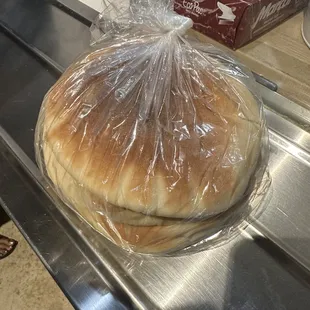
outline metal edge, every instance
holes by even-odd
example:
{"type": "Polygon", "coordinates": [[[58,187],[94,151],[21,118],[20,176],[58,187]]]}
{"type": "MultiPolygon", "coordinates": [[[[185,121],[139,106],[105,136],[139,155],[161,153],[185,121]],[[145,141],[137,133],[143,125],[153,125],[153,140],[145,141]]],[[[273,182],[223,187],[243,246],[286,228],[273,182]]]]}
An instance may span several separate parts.
{"type": "Polygon", "coordinates": [[[257,85],[262,96],[265,106],[284,117],[289,119],[292,121],[304,130],[310,131],[310,111],[307,109],[292,101],[287,98],[276,92],[273,92],[261,85],[257,85]]]}
{"type": "Polygon", "coordinates": [[[22,38],[12,29],[2,21],[0,19],[0,30],[1,30],[9,37],[35,56],[37,59],[46,64],[55,71],[57,72],[55,73],[61,74],[63,73],[65,69],[60,65],[57,63],[47,55],[34,46],[28,43],[22,38]]]}
{"type": "Polygon", "coordinates": [[[257,73],[253,71],[252,72],[252,73],[256,81],[256,82],[269,89],[272,91],[276,92],[278,89],[278,85],[274,82],[257,73]]]}
{"type": "Polygon", "coordinates": [[[75,0],[53,0],[52,4],[70,15],[78,20],[82,23],[89,27],[95,19],[98,14],[98,12],[97,12],[88,6],[79,1],[75,0]]]}

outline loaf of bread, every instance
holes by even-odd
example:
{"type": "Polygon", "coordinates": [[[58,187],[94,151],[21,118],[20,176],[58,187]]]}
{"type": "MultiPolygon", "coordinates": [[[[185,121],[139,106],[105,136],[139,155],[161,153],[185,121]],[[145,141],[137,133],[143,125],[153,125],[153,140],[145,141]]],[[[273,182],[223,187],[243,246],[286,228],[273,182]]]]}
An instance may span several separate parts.
{"type": "Polygon", "coordinates": [[[145,253],[167,253],[192,245],[228,225],[224,215],[243,198],[257,165],[261,149],[263,131],[260,106],[252,93],[232,69],[204,52],[180,45],[177,53],[167,48],[157,52],[152,49],[161,48],[151,40],[142,43],[130,42],[103,47],[82,57],[66,71],[45,97],[36,131],[37,158],[40,167],[52,183],[62,199],[93,227],[112,241],[127,249],[145,253]]]}

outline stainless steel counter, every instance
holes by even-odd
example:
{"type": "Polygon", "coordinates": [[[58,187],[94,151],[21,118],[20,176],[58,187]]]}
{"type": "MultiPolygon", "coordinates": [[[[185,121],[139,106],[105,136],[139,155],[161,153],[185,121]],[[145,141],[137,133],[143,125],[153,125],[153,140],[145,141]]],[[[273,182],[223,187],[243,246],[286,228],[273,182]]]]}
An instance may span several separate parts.
{"type": "Polygon", "coordinates": [[[310,135],[305,129],[309,129],[310,113],[265,87],[260,86],[264,99],[271,144],[270,171],[273,181],[263,213],[260,218],[229,243],[215,249],[188,256],[173,258],[154,258],[131,254],[119,249],[94,231],[62,205],[53,192],[43,181],[34,163],[33,136],[38,111],[44,94],[56,80],[61,72],[76,56],[87,48],[89,39],[87,25],[92,12],[74,1],[70,1],[72,7],[63,7],[58,4],[41,1],[4,1],[0,3],[0,53],[1,59],[0,110],[0,202],[4,207],[70,300],[79,309],[120,309],[129,308],[152,309],[309,309],[310,299],[309,277],[310,261],[310,192],[308,182],[310,178],[310,135]]]}

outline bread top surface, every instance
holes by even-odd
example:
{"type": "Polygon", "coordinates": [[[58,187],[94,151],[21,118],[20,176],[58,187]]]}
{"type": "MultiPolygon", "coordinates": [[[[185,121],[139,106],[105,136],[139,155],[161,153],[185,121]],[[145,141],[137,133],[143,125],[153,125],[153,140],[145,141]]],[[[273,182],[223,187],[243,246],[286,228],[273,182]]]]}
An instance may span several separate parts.
{"type": "Polygon", "coordinates": [[[157,53],[141,53],[141,57],[135,56],[133,50],[114,47],[101,49],[86,56],[67,70],[45,97],[39,128],[40,143],[49,145],[58,162],[81,186],[86,188],[94,195],[116,206],[149,215],[178,218],[191,218],[208,216],[225,211],[242,197],[257,162],[261,141],[260,111],[256,101],[248,89],[238,80],[226,75],[211,63],[198,54],[194,57],[186,54],[178,56],[178,61],[169,62],[159,61],[154,58],[157,53]],[[162,85],[163,69],[166,77],[162,85]],[[150,63],[157,61],[157,67],[150,63]],[[164,69],[170,64],[169,70],[164,69]]]}

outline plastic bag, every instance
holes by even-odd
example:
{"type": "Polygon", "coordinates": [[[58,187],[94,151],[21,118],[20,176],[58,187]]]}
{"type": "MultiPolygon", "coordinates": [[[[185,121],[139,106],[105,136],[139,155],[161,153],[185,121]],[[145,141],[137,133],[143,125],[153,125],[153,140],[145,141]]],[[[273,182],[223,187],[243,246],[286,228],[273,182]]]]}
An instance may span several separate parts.
{"type": "Polygon", "coordinates": [[[192,21],[173,12],[170,1],[134,1],[130,8],[121,9],[111,6],[99,16],[92,28],[93,41],[92,50],[72,64],[45,96],[37,123],[35,147],[39,167],[63,201],[101,234],[125,249],[143,253],[162,254],[184,253],[203,250],[217,244],[233,235],[253,211],[257,211],[269,183],[265,176],[268,151],[268,142],[261,100],[256,91],[252,74],[231,57],[212,46],[196,42],[184,34],[192,25],[192,21]]]}

